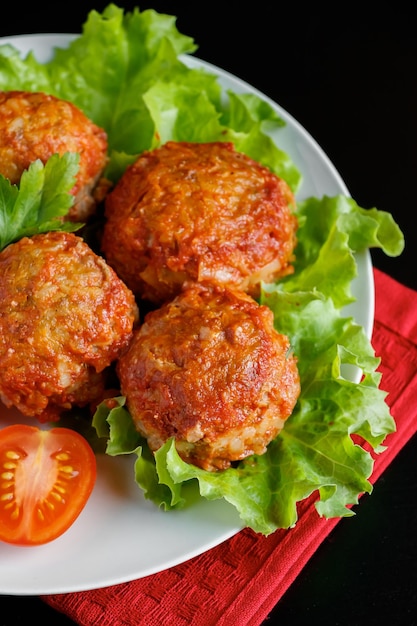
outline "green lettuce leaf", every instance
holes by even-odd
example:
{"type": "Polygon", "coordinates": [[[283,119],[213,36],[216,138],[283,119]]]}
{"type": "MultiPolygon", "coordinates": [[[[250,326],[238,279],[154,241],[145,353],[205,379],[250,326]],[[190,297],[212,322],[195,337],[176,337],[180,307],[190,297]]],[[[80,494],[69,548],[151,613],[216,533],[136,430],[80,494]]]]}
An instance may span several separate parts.
{"type": "Polygon", "coordinates": [[[353,301],[350,284],[357,274],[357,267],[354,254],[363,250],[373,248],[380,248],[389,256],[399,256],[404,248],[404,236],[390,214],[376,209],[363,209],[350,197],[340,195],[333,197],[324,196],[320,199],[312,197],[298,203],[297,214],[299,220],[298,241],[296,249],[295,272],[285,280],[286,291],[309,291],[319,286],[321,292],[332,298],[336,306],[340,308],[353,301]]]}
{"type": "Polygon", "coordinates": [[[194,39],[178,32],[173,16],[160,14],[153,10],[125,12],[114,4],[109,4],[101,14],[94,10],[89,12],[81,34],[72,41],[67,48],[55,48],[51,59],[45,63],[39,63],[31,52],[24,60],[11,45],[0,46],[0,89],[40,90],[73,102],[91,119],[107,131],[109,144],[110,162],[105,175],[115,182],[125,167],[146,149],[151,149],[170,139],[185,141],[234,141],[237,149],[262,162],[284,178],[295,192],[301,183],[301,176],[291,159],[272,142],[267,131],[285,125],[271,106],[256,96],[224,94],[216,76],[205,69],[187,67],[185,55],[192,55],[197,49],[194,39]]]}
{"type": "Polygon", "coordinates": [[[98,436],[107,440],[105,451],[108,455],[113,456],[128,454],[136,454],[137,458],[135,464],[135,479],[147,498],[163,505],[166,501],[168,508],[184,504],[185,500],[181,497],[181,486],[174,483],[166,469],[162,467],[161,472],[162,480],[155,470],[155,460],[147,445],[146,440],[139,435],[135,428],[130,415],[125,406],[125,398],[121,396],[104,402],[99,405],[93,417],[92,424],[98,436]]]}

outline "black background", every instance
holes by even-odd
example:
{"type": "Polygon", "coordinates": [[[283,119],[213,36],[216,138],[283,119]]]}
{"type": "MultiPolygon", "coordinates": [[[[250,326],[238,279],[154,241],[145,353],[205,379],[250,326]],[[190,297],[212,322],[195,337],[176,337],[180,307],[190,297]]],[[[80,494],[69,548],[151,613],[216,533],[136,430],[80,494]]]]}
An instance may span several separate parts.
{"type": "MultiPolygon", "coordinates": [[[[339,171],[353,197],[361,207],[390,211],[405,234],[407,248],[399,258],[392,259],[379,252],[372,253],[374,265],[411,287],[417,288],[416,254],[417,92],[417,35],[411,10],[402,10],[398,3],[366,13],[365,2],[358,6],[333,4],[334,9],[323,9],[312,3],[302,8],[296,3],[257,2],[244,5],[240,2],[117,2],[127,10],[150,8],[176,16],[179,31],[194,38],[199,47],[196,56],[219,66],[251,84],[277,102],[300,122],[319,143],[339,171]]],[[[352,518],[343,519],[322,545],[278,604],[266,623],[298,626],[312,622],[324,626],[367,625],[389,623],[397,626],[417,624],[416,562],[417,440],[416,435],[378,481],[371,496],[363,497],[352,518]]],[[[8,5],[8,19],[0,19],[0,36],[41,32],[78,33],[90,9],[102,11],[108,2],[50,3],[41,0],[27,7],[8,5]]],[[[73,622],[50,608],[38,598],[0,596],[0,626],[19,626],[34,622],[60,626],[70,626],[73,622]]]]}

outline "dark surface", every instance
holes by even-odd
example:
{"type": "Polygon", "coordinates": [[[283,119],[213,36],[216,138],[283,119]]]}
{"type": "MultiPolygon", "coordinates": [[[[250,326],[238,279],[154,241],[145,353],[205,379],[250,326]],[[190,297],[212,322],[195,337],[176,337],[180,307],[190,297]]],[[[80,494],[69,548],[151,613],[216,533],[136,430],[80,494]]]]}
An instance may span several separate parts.
{"type": "MultiPolygon", "coordinates": [[[[155,2],[122,3],[128,11],[139,4],[141,10],[148,8],[178,16],[177,25],[181,32],[193,37],[199,46],[197,56],[227,70],[256,87],[282,106],[304,126],[323,148],[340,173],[354,199],[363,207],[374,207],[391,212],[406,236],[406,249],[400,258],[391,259],[380,253],[373,254],[374,264],[408,286],[417,288],[416,254],[417,238],[415,225],[417,154],[417,41],[414,18],[397,7],[367,17],[360,8],[319,12],[315,3],[310,3],[310,9],[265,2],[251,3],[249,9],[240,2],[155,2]]],[[[312,623],[331,626],[389,624],[397,626],[417,624],[417,597],[415,567],[417,560],[417,474],[416,470],[417,440],[415,436],[398,456],[377,483],[371,496],[363,497],[354,517],[342,520],[322,545],[274,610],[265,624],[302,625],[312,623]]],[[[27,8],[9,6],[8,19],[0,20],[0,36],[38,32],[79,32],[90,8],[103,9],[108,3],[54,4],[40,1],[27,8]]],[[[72,621],[52,610],[39,599],[30,597],[0,597],[0,626],[18,626],[34,622],[59,626],[69,626],[72,621]]]]}

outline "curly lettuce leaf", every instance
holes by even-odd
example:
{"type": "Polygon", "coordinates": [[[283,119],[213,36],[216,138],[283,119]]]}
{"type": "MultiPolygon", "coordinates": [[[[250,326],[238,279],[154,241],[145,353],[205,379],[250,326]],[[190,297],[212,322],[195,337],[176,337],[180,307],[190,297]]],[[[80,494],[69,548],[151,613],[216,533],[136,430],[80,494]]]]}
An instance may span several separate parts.
{"type": "Polygon", "coordinates": [[[299,233],[299,242],[297,246],[296,267],[298,271],[314,263],[319,255],[323,253],[323,246],[332,236],[332,232],[337,231],[343,233],[347,236],[349,249],[353,253],[370,248],[381,248],[388,256],[398,256],[404,249],[404,236],[390,213],[373,208],[365,209],[359,206],[352,197],[341,195],[333,197],[325,196],[320,199],[312,197],[298,203],[297,214],[300,224],[299,233]]]}
{"type": "MultiPolygon", "coordinates": [[[[403,235],[394,222],[388,229],[385,215],[375,210],[367,212],[352,201],[337,197],[309,200],[302,204],[298,247],[301,251],[296,273],[286,280],[263,290],[261,301],[273,310],[276,329],[290,337],[292,349],[297,356],[301,382],[301,393],[294,411],[280,434],[269,446],[265,455],[255,455],[222,472],[208,472],[185,462],[179,457],[173,440],[168,441],[151,457],[147,457],[145,466],[138,454],[135,479],[147,498],[166,509],[182,507],[188,503],[187,485],[197,483],[201,497],[208,499],[224,498],[236,508],[244,525],[267,535],[278,528],[289,528],[297,522],[297,504],[315,492],[317,513],[327,518],[353,515],[352,508],[362,493],[373,491],[369,478],[372,472],[374,455],[384,451],[383,442],[388,434],[395,431],[395,424],[385,401],[386,394],[380,388],[379,361],[363,328],[351,318],[343,316],[343,306],[350,301],[349,286],[356,273],[355,253],[366,247],[377,246],[398,253],[402,250],[403,235]],[[336,264],[339,272],[328,272],[336,264]],[[353,376],[352,370],[361,374],[353,376]]],[[[110,450],[119,445],[123,452],[135,453],[137,432],[131,441],[122,439],[114,425],[118,417],[106,406],[101,416],[110,426],[108,445],[110,450]]],[[[129,420],[129,412],[124,408],[124,419],[129,420]]]]}
{"type": "Polygon", "coordinates": [[[138,484],[143,490],[145,497],[157,503],[169,503],[169,508],[183,505],[185,501],[181,494],[181,485],[176,485],[170,477],[166,468],[161,467],[161,477],[155,470],[155,460],[147,445],[146,440],[140,436],[135,428],[131,417],[125,406],[125,397],[121,396],[102,402],[97,408],[92,421],[92,425],[99,437],[107,440],[105,452],[109,455],[114,456],[128,454],[136,454],[137,458],[135,464],[135,477],[138,484]]]}
{"type": "Polygon", "coordinates": [[[50,231],[61,230],[68,232],[78,230],[81,224],[62,220],[74,202],[74,197],[69,193],[73,187],[78,169],[79,155],[75,153],[66,153],[61,157],[57,154],[52,156],[45,165],[39,160],[35,161],[22,175],[19,185],[12,185],[8,179],[0,175],[0,250],[9,244],[23,237],[50,231]]]}
{"type": "Polygon", "coordinates": [[[296,257],[294,265],[295,272],[285,280],[285,290],[290,291],[309,291],[319,287],[322,293],[332,298],[336,306],[340,308],[352,302],[351,283],[358,273],[354,254],[363,250],[373,248],[379,248],[389,256],[399,256],[404,248],[404,236],[391,215],[375,208],[369,209],[362,208],[350,197],[339,195],[334,197],[325,196],[320,199],[312,197],[298,203],[297,214],[299,220],[298,241],[295,253],[296,257]]]}
{"type": "Polygon", "coordinates": [[[43,91],[48,92],[51,88],[51,81],[49,76],[47,67],[41,64],[36,58],[33,52],[29,52],[23,60],[20,52],[13,46],[9,44],[2,44],[0,47],[0,90],[10,90],[43,91]]]}
{"type": "Polygon", "coordinates": [[[187,67],[185,55],[192,55],[197,49],[194,39],[178,32],[173,16],[158,13],[151,9],[128,12],[110,3],[101,14],[94,10],[89,12],[81,34],[69,43],[68,48],[56,48],[48,62],[40,64],[31,53],[24,60],[11,45],[0,46],[0,89],[40,90],[73,102],[91,119],[106,130],[109,142],[110,162],[105,175],[115,182],[125,167],[146,149],[151,149],[170,139],[181,141],[234,141],[237,149],[262,162],[284,178],[295,192],[301,183],[301,175],[290,158],[271,141],[266,128],[278,128],[284,124],[270,105],[256,96],[224,94],[216,76],[205,69],[187,67]]]}

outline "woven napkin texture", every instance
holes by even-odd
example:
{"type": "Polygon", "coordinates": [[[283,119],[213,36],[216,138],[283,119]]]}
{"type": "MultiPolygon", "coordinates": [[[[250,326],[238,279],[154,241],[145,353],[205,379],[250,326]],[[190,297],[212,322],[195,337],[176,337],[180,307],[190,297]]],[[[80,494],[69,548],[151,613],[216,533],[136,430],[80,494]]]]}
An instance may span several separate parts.
{"type": "MultiPolygon", "coordinates": [[[[82,626],[242,626],[258,626],[267,616],[335,525],[340,519],[323,520],[317,515],[312,497],[300,504],[298,523],[293,529],[278,531],[266,537],[246,529],[213,549],[184,563],[151,576],[103,589],[74,593],[43,596],[44,601],[82,626]]],[[[381,357],[382,389],[388,392],[387,401],[397,425],[397,431],[386,439],[387,450],[377,456],[371,480],[373,484],[417,429],[417,405],[415,401],[417,386],[417,293],[375,269],[375,318],[372,342],[377,356],[381,357]]]]}

